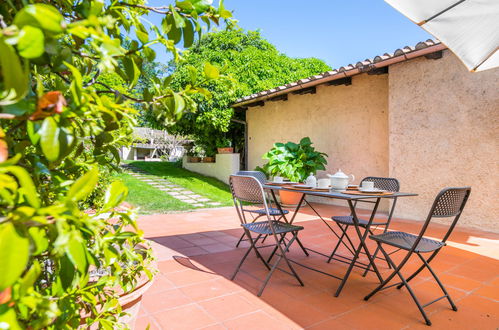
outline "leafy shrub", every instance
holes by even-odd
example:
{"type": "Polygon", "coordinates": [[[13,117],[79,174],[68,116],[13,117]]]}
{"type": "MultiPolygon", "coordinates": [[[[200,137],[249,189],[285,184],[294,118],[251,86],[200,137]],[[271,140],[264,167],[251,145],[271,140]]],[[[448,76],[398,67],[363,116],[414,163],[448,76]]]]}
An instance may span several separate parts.
{"type": "Polygon", "coordinates": [[[309,137],[303,137],[298,144],[293,142],[281,143],[275,143],[272,149],[265,154],[262,158],[269,161],[260,169],[268,176],[282,176],[296,182],[302,182],[307,178],[310,173],[316,174],[317,170],[325,170],[326,161],[327,154],[315,150],[309,137]]]}
{"type": "MultiPolygon", "coordinates": [[[[150,87],[139,90],[135,89],[145,61],[154,59],[155,53],[148,45],[161,44],[178,60],[179,51],[175,46],[182,41],[185,48],[192,46],[196,32],[201,32],[203,22],[217,23],[222,19],[229,19],[230,13],[221,6],[213,8],[210,1],[196,0],[178,2],[166,9],[149,7],[139,0],[107,1],[54,0],[50,1],[0,1],[0,328],[19,329],[68,329],[96,327],[110,329],[126,327],[118,322],[123,313],[118,301],[118,291],[131,292],[142,274],[152,276],[149,266],[151,259],[150,250],[142,248],[144,243],[132,210],[117,209],[128,193],[122,183],[109,181],[110,174],[119,166],[118,148],[130,143],[137,113],[133,106],[139,104],[153,111],[161,120],[171,122],[179,119],[185,111],[195,110],[194,94],[205,91],[194,82],[187,88],[174,91],[170,86],[171,79],[153,79],[150,87]],[[148,30],[143,24],[143,16],[153,11],[164,16],[161,29],[153,26],[148,30]],[[88,208],[95,208],[95,215],[84,211],[88,208]]],[[[201,71],[192,73],[201,83],[214,78],[213,71],[207,75],[201,71]]]]}

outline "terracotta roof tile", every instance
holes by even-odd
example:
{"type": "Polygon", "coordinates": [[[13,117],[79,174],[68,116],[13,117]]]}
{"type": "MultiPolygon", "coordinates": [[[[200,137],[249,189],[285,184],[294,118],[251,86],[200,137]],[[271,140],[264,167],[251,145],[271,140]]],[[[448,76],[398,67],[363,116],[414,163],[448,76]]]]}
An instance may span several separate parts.
{"type": "Polygon", "coordinates": [[[392,53],[385,53],[382,55],[378,55],[371,59],[366,59],[363,61],[356,62],[355,64],[350,64],[316,75],[298,80],[299,81],[292,82],[283,86],[279,86],[268,90],[257,93],[239,99],[235,102],[235,106],[239,103],[244,102],[288,89],[314,81],[322,79],[326,77],[336,75],[342,72],[346,73],[351,70],[358,69],[357,72],[363,72],[368,70],[376,64],[399,56],[403,56],[413,52],[433,46],[440,45],[440,41],[430,39],[417,43],[414,47],[408,46],[397,49],[392,53]]]}

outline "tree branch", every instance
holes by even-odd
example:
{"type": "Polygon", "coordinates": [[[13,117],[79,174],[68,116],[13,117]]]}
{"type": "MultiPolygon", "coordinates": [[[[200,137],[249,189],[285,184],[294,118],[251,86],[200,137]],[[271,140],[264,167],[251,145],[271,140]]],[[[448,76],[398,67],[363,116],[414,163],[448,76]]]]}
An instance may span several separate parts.
{"type": "Polygon", "coordinates": [[[97,70],[97,71],[90,81],[84,85],[84,87],[88,87],[95,84],[96,83],[98,82],[96,81],[100,74],[100,70],[97,70]]]}

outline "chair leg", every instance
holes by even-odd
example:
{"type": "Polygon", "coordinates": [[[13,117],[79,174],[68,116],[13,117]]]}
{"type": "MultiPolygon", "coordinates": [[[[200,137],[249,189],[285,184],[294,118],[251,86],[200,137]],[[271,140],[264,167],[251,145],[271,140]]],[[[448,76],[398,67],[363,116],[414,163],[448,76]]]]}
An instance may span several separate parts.
{"type": "Polygon", "coordinates": [[[284,252],[285,251],[287,252],[293,241],[297,239],[297,232],[295,232],[292,239],[291,239],[285,247],[284,251],[280,248],[283,253],[283,257],[287,264],[290,269],[294,275],[297,279],[301,286],[304,286],[304,284],[296,272],[294,268],[289,261],[284,252]]]}
{"type": "MultiPolygon", "coordinates": [[[[415,271],[412,275],[407,278],[407,282],[411,281],[414,277],[415,278],[425,267],[424,263],[422,266],[415,271]]],[[[431,255],[427,262],[431,262],[438,252],[440,250],[437,250],[431,255]]],[[[397,289],[401,289],[403,285],[401,283],[398,287],[397,285],[397,289]]]]}
{"type": "Polygon", "coordinates": [[[340,244],[342,243],[343,239],[346,235],[346,229],[348,229],[348,225],[347,228],[344,230],[338,223],[338,225],[342,231],[342,234],[338,241],[329,258],[327,262],[327,263],[331,263],[330,262],[334,256],[340,244]]]}
{"type": "MultiPolygon", "coordinates": [[[[394,271],[381,283],[370,293],[366,296],[364,298],[365,301],[369,300],[370,298],[378,292],[392,280],[396,275],[398,270],[397,271],[397,267],[394,267],[394,271]]],[[[386,259],[387,254],[381,246],[381,245],[378,241],[377,244],[380,250],[385,256],[386,259]]]]}
{"type": "Polygon", "coordinates": [[[451,307],[454,311],[457,311],[457,307],[456,306],[450,297],[450,296],[445,288],[439,279],[434,271],[430,266],[428,262],[425,260],[421,254],[417,253],[417,254],[423,262],[424,264],[428,269],[434,278],[441,289],[448,300],[451,307]]]}
{"type": "Polygon", "coordinates": [[[395,264],[383,248],[382,248],[380,243],[378,242],[379,247],[386,259],[392,266],[394,268],[394,272],[382,283],[372,292],[363,299],[367,301],[372,295],[373,295],[380,290],[396,275],[401,279],[402,285],[406,287],[412,298],[417,306],[427,325],[431,325],[431,322],[425,312],[422,305],[419,302],[415,294],[400,271],[402,267],[399,264],[398,268],[395,264]]]}
{"type": "Polygon", "coordinates": [[[289,267],[297,280],[300,284],[302,286],[304,285],[302,281],[289,262],[290,261],[286,258],[285,253],[286,249],[291,245],[296,238],[296,234],[293,237],[285,247],[284,249],[282,248],[281,243],[280,243],[282,239],[278,241],[278,249],[279,249],[281,253],[272,267],[269,272],[257,295],[259,297],[261,296],[272,275],[277,268],[282,259],[284,258],[289,267]]]}
{"type": "MultiPolygon", "coordinates": [[[[378,253],[379,251],[379,246],[377,246],[375,252],[374,252],[372,257],[373,261],[375,261],[378,253]]],[[[371,265],[372,264],[369,264],[366,269],[362,275],[364,277],[365,277],[370,269],[371,265]]],[[[385,260],[387,264],[389,269],[393,268],[392,267],[389,262],[385,259],[385,260]]],[[[373,235],[373,232],[369,229],[370,234],[373,235]]]]}
{"type": "Polygon", "coordinates": [[[266,267],[266,268],[270,270],[270,267],[258,250],[255,245],[255,243],[259,240],[262,235],[261,234],[253,241],[251,234],[247,229],[245,229],[245,233],[248,237],[251,243],[251,245],[247,250],[236,269],[232,276],[231,275],[231,280],[234,280],[241,267],[248,256],[250,254],[251,250],[255,250],[255,252],[258,258],[263,262],[266,267]]]}

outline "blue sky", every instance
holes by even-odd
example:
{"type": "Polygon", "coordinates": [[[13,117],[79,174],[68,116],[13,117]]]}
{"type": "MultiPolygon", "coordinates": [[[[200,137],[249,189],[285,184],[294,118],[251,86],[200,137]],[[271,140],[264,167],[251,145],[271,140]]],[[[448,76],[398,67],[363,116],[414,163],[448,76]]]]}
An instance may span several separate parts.
{"type": "MultiPolygon", "coordinates": [[[[382,0],[317,0],[313,1],[295,0],[225,0],[225,7],[233,12],[241,27],[247,30],[260,30],[263,36],[276,46],[278,50],[292,57],[318,57],[334,68],[378,55],[387,52],[392,52],[396,49],[408,45],[412,45],[432,37],[382,0]]],[[[167,57],[158,53],[158,61],[165,62],[167,57]]],[[[149,1],[155,5],[164,1],[149,1]]],[[[219,0],[213,0],[216,5],[219,0]]]]}

